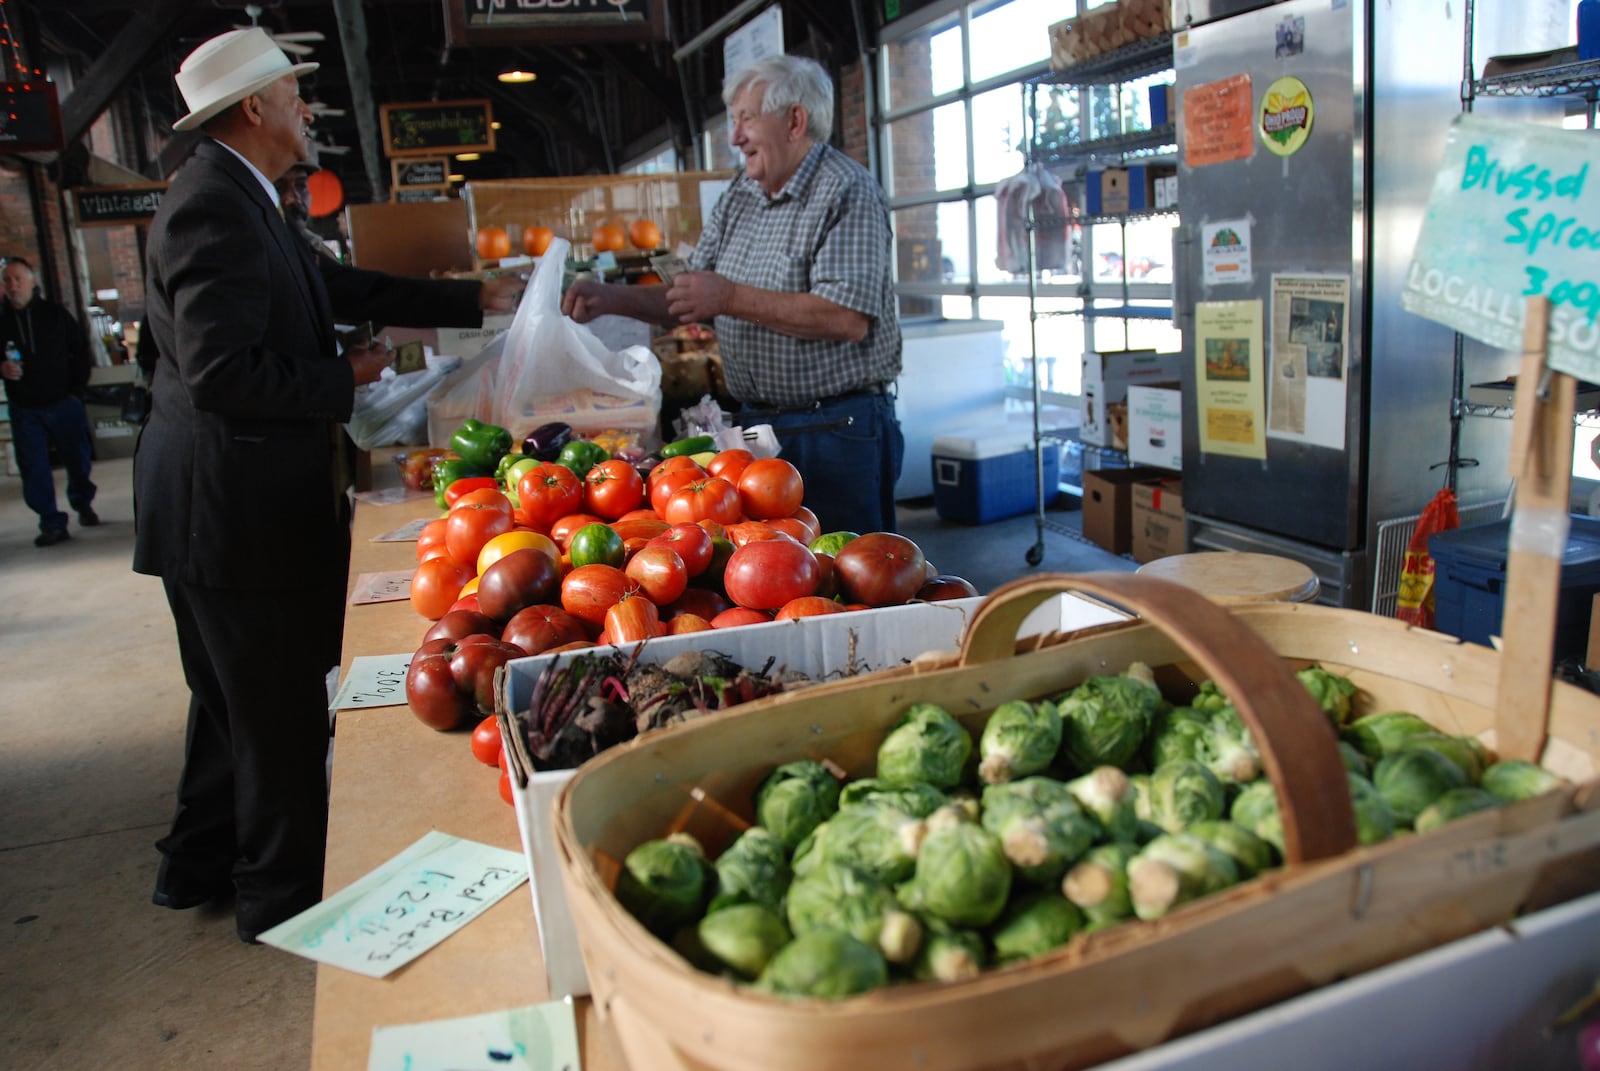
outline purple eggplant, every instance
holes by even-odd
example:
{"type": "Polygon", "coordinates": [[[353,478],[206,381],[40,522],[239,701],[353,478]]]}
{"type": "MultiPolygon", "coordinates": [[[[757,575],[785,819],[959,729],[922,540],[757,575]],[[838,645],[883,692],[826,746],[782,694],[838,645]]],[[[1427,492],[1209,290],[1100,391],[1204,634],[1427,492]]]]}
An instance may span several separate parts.
{"type": "Polygon", "coordinates": [[[523,441],[523,453],[547,462],[554,461],[562,449],[572,438],[572,429],[568,424],[560,422],[551,422],[540,426],[529,433],[523,441]]]}

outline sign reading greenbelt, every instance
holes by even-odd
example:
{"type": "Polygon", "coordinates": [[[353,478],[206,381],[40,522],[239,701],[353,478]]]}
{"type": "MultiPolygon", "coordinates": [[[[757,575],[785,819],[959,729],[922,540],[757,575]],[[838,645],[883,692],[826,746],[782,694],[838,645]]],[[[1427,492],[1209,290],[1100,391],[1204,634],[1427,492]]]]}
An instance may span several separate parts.
{"type": "Polygon", "coordinates": [[[570,43],[667,40],[665,13],[668,0],[446,0],[446,43],[451,46],[496,45],[565,42],[570,43]]]}
{"type": "Polygon", "coordinates": [[[441,152],[493,151],[495,147],[491,102],[486,99],[434,102],[396,103],[380,105],[380,118],[385,151],[388,156],[419,155],[437,155],[441,152]]]}
{"type": "Polygon", "coordinates": [[[108,226],[147,222],[153,218],[159,208],[167,186],[163,185],[116,187],[84,187],[70,190],[77,226],[108,226]]]}
{"type": "Polygon", "coordinates": [[[1600,144],[1590,132],[1494,120],[1468,113],[1455,119],[1402,294],[1403,307],[1497,348],[1520,351],[1526,299],[1543,295],[1552,303],[1548,366],[1588,381],[1600,379],[1600,185],[1600,144]]]}

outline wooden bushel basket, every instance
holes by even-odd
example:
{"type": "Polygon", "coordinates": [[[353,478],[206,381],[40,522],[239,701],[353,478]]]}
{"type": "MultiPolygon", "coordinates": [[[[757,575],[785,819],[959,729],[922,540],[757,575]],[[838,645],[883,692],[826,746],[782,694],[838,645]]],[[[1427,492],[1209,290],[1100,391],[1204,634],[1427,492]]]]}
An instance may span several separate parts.
{"type": "Polygon", "coordinates": [[[921,673],[820,685],[640,739],[602,754],[579,770],[557,800],[555,821],[564,878],[598,1009],[609,1020],[633,1071],[673,1069],[1068,1069],[1111,1059],[1497,924],[1600,886],[1600,826],[1593,781],[1600,744],[1600,698],[1562,683],[1553,686],[1544,763],[1575,783],[1536,799],[1468,817],[1431,832],[1355,849],[1347,786],[1328,723],[1291,671],[1315,661],[1356,681],[1367,711],[1409,709],[1445,731],[1494,739],[1497,653],[1364,613],[1294,603],[1222,609],[1180,586],[1131,574],[1031,577],[1002,587],[978,610],[958,660],[921,673]],[[755,785],[776,764],[804,757],[829,758],[855,777],[871,773],[878,743],[911,702],[936,701],[975,730],[1000,702],[1060,692],[1091,675],[1120,672],[1134,659],[1150,663],[1167,693],[1211,676],[1234,701],[1254,732],[1283,811],[1289,865],[1151,922],[1131,922],[1083,937],[1042,958],[956,983],[901,984],[843,1001],[788,999],[761,994],[696,970],[630,916],[610,892],[618,860],[644,840],[686,827],[715,855],[738,829],[728,811],[748,818],[755,785]],[[1064,589],[1104,597],[1140,614],[1140,620],[1097,628],[1031,651],[1016,651],[1016,628],[1032,606],[1064,589]]]}

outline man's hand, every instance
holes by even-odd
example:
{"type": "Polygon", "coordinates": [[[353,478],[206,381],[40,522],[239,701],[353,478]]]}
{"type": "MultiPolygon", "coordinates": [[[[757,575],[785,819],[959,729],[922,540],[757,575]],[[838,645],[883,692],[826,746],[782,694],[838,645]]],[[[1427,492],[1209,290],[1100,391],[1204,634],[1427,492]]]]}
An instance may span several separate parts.
{"type": "Polygon", "coordinates": [[[22,367],[17,361],[9,360],[0,360],[0,376],[7,380],[16,381],[22,377],[22,367]]]}
{"type": "Polygon", "coordinates": [[[668,311],[679,323],[705,322],[729,311],[734,292],[734,284],[714,271],[684,272],[676,276],[666,295],[668,311]]]}
{"type": "Polygon", "coordinates": [[[485,280],[482,285],[480,295],[480,307],[484,312],[494,314],[513,312],[525,287],[525,281],[514,273],[485,280]]]}
{"type": "Polygon", "coordinates": [[[607,312],[607,300],[610,296],[613,288],[591,279],[581,279],[573,282],[562,297],[561,311],[578,323],[588,323],[607,312]]]}
{"type": "Polygon", "coordinates": [[[351,366],[355,383],[358,387],[379,380],[385,367],[389,366],[393,358],[393,351],[381,342],[373,341],[364,345],[348,347],[344,355],[351,366]]]}

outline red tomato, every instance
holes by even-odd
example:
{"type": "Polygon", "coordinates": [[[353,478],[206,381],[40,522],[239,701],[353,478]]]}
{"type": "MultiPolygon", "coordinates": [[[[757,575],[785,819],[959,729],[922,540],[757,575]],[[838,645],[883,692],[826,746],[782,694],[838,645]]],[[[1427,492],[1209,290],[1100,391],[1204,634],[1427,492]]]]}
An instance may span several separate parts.
{"type": "Polygon", "coordinates": [[[474,572],[478,556],[485,544],[496,536],[512,531],[515,525],[509,510],[509,502],[500,496],[505,503],[505,508],[489,503],[470,502],[470,495],[452,508],[446,519],[446,546],[449,556],[458,562],[467,563],[474,572]]]}
{"type": "Polygon", "coordinates": [[[514,551],[495,562],[481,575],[478,594],[482,613],[502,624],[526,607],[550,602],[560,590],[561,578],[559,568],[551,557],[541,550],[524,548],[514,551]]]}
{"type": "Polygon", "coordinates": [[[641,593],[625,597],[608,608],[604,615],[605,633],[612,644],[620,644],[649,639],[657,635],[660,629],[659,614],[656,605],[641,593]]]}
{"type": "Polygon", "coordinates": [[[449,607],[449,612],[465,610],[475,613],[481,613],[481,609],[477,595],[475,591],[470,594],[463,595],[449,607]]]}
{"type": "Polygon", "coordinates": [[[726,525],[718,521],[706,519],[693,522],[706,531],[715,539],[726,539],[726,525]]]}
{"type": "Polygon", "coordinates": [[[446,517],[440,517],[425,524],[419,533],[416,554],[419,562],[448,553],[445,542],[446,517]]]}
{"type": "Polygon", "coordinates": [[[570,543],[573,535],[587,525],[594,523],[605,523],[602,518],[591,514],[578,512],[567,515],[556,520],[552,525],[549,533],[551,537],[564,552],[570,552],[570,543]]]}
{"type": "Polygon", "coordinates": [[[673,549],[664,545],[647,545],[636,553],[627,563],[624,573],[638,582],[645,595],[657,606],[664,606],[673,602],[683,594],[687,586],[688,574],[684,561],[673,549]]]}
{"type": "Polygon", "coordinates": [[[843,605],[831,599],[813,595],[793,599],[783,605],[774,616],[774,620],[787,620],[807,616],[812,616],[842,612],[845,611],[843,605]]]}
{"type": "Polygon", "coordinates": [[[651,506],[658,515],[663,515],[671,495],[684,485],[704,478],[703,474],[688,469],[680,468],[657,478],[653,472],[649,484],[649,497],[651,506]]]}
{"type": "Polygon", "coordinates": [[[596,464],[585,477],[585,508],[607,520],[614,520],[639,507],[645,496],[643,480],[633,465],[625,461],[613,459],[596,464]]]}
{"type": "Polygon", "coordinates": [[[437,622],[426,631],[423,638],[424,643],[436,639],[458,639],[465,636],[479,633],[495,635],[499,635],[499,626],[491,619],[480,611],[463,611],[452,609],[439,618],[437,622]]]}
{"type": "Polygon", "coordinates": [[[793,538],[767,522],[755,521],[746,521],[728,525],[726,531],[728,540],[738,547],[747,543],[786,537],[793,538]]]}
{"type": "Polygon", "coordinates": [[[559,607],[541,604],[527,607],[519,611],[506,623],[501,635],[502,641],[514,644],[529,655],[540,654],[554,647],[573,642],[588,642],[588,633],[582,622],[559,607]]]}
{"type": "Polygon", "coordinates": [[[776,610],[792,599],[814,594],[820,577],[820,571],[814,555],[806,547],[786,537],[747,543],[736,549],[728,561],[723,580],[729,598],[738,605],[762,610],[776,610]]]}
{"type": "Polygon", "coordinates": [[[788,519],[803,525],[811,534],[804,538],[798,537],[800,541],[808,545],[821,536],[820,522],[814,512],[805,506],[801,506],[788,519]]]}
{"type": "Polygon", "coordinates": [[[772,618],[770,613],[760,610],[740,606],[736,606],[720,613],[709,622],[714,629],[770,622],[772,618]]]}
{"type": "Polygon", "coordinates": [[[492,508],[502,512],[509,517],[514,516],[514,510],[508,497],[493,483],[492,478],[485,477],[476,479],[491,479],[490,485],[471,489],[459,496],[449,508],[453,509],[459,505],[468,505],[492,508]]]}
{"type": "Polygon", "coordinates": [[[498,490],[498,484],[492,476],[463,477],[454,481],[447,486],[444,492],[447,508],[452,506],[468,493],[481,490],[498,490]]]}
{"type": "Polygon", "coordinates": [[[896,605],[910,600],[927,581],[925,557],[919,547],[912,541],[895,533],[875,532],[860,536],[847,543],[836,552],[834,566],[839,589],[847,600],[875,606],[896,605]]]}
{"type": "Polygon", "coordinates": [[[497,717],[491,715],[481,720],[472,730],[470,747],[475,758],[487,765],[496,767],[500,766],[500,760],[503,744],[497,717]]]}
{"type": "Polygon", "coordinates": [[[678,635],[709,630],[713,627],[708,620],[696,614],[690,613],[682,613],[670,619],[666,624],[666,635],[678,635]]]}
{"type": "Polygon", "coordinates": [[[737,484],[738,479],[744,470],[755,458],[751,451],[739,447],[721,451],[707,463],[706,470],[710,475],[719,476],[737,484]]]}
{"type": "Polygon", "coordinates": [[[662,519],[659,514],[654,508],[643,507],[627,513],[617,519],[617,523],[645,520],[652,521],[661,521],[662,519]]]}
{"type": "Polygon", "coordinates": [[[664,617],[669,620],[674,617],[685,613],[697,615],[709,621],[732,605],[720,592],[698,587],[690,587],[676,600],[668,606],[663,608],[664,617]]]}
{"type": "Polygon", "coordinates": [[[552,463],[542,463],[524,471],[518,482],[519,507],[516,512],[517,521],[543,533],[549,533],[552,525],[558,520],[582,509],[584,486],[572,470],[552,463]]]}
{"type": "Polygon", "coordinates": [[[442,618],[458,598],[462,588],[475,575],[472,566],[459,562],[448,556],[440,556],[420,563],[413,575],[410,586],[409,597],[412,605],[422,616],[435,620],[442,618]]]}
{"type": "Polygon", "coordinates": [[[738,492],[744,514],[752,520],[791,516],[801,507],[803,495],[803,482],[798,469],[791,463],[781,458],[762,458],[749,463],[738,477],[738,492]]]}
{"type": "Polygon", "coordinates": [[[640,516],[633,519],[621,518],[610,525],[625,542],[635,539],[651,540],[666,533],[672,527],[658,517],[653,516],[646,518],[640,516]]]}
{"type": "Polygon", "coordinates": [[[620,569],[610,565],[594,564],[576,568],[564,578],[561,587],[562,608],[580,620],[597,628],[604,627],[605,612],[627,594],[638,592],[640,586],[620,569]]]}
{"type": "Polygon", "coordinates": [[[704,475],[705,471],[692,457],[685,455],[680,455],[675,457],[664,459],[649,471],[649,476],[652,481],[677,471],[689,471],[698,475],[704,475]]]}
{"type": "Polygon", "coordinates": [[[514,805],[514,799],[513,790],[508,771],[502,770],[498,784],[498,792],[503,801],[509,805],[514,805]]]}
{"type": "Polygon", "coordinates": [[[734,485],[720,478],[708,477],[687,483],[672,494],[661,512],[662,516],[669,524],[694,523],[703,520],[712,520],[725,525],[741,520],[740,495],[734,485]]]}
{"type": "Polygon", "coordinates": [[[701,575],[712,561],[713,543],[711,534],[701,527],[693,524],[678,524],[670,527],[664,532],[651,539],[647,546],[656,545],[667,546],[676,552],[684,564],[688,575],[692,577],[701,575]]]}

